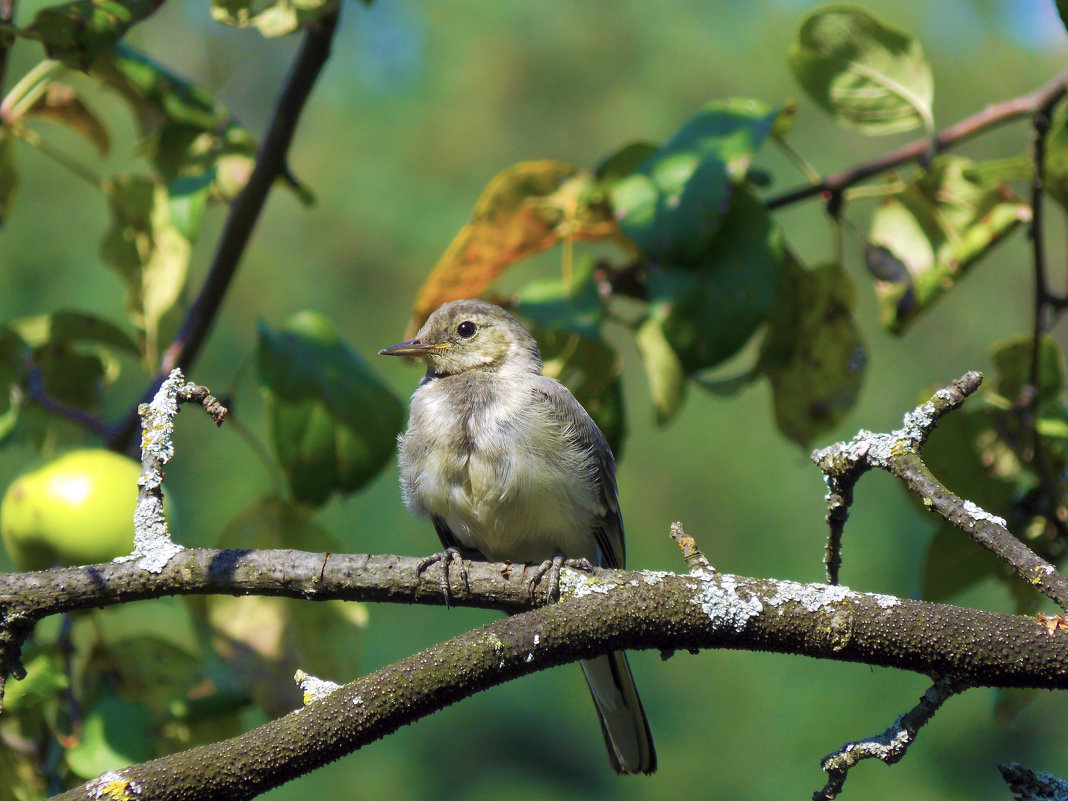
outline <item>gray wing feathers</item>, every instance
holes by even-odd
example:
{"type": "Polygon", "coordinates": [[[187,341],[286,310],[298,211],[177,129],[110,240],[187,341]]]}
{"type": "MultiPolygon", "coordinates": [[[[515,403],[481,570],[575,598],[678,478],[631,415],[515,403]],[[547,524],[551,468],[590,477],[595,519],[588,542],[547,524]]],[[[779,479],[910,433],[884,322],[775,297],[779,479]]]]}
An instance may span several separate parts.
{"type": "Polygon", "coordinates": [[[551,383],[554,387],[539,387],[536,392],[538,399],[549,407],[550,413],[568,433],[568,437],[584,452],[589,454],[591,474],[595,487],[600,513],[593,526],[593,532],[602,555],[601,566],[613,568],[625,568],[625,547],[623,526],[617,498],[617,490],[614,459],[607,441],[600,430],[583,407],[563,385],[549,377],[541,377],[545,381],[551,383]]]}

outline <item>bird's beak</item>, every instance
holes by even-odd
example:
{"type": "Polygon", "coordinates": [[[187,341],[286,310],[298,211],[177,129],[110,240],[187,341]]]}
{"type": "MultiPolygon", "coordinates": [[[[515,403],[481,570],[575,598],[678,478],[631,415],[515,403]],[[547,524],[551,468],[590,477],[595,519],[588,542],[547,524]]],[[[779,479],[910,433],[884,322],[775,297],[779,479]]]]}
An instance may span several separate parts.
{"type": "Polygon", "coordinates": [[[451,347],[451,343],[430,344],[421,342],[417,340],[412,340],[381,349],[378,353],[382,355],[418,357],[422,357],[440,352],[451,347]]]}

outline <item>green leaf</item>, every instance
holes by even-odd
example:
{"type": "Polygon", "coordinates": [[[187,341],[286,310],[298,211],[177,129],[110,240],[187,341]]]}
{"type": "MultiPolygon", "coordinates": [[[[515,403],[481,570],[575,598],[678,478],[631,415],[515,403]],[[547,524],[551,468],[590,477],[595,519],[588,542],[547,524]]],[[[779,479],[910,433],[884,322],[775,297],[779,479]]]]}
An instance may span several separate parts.
{"type": "Polygon", "coordinates": [[[5,686],[4,705],[5,714],[17,715],[21,712],[47,704],[69,686],[69,681],[56,651],[40,652],[23,662],[27,674],[23,679],[16,681],[9,680],[5,686]]]}
{"type": "Polygon", "coordinates": [[[50,343],[61,343],[88,342],[101,344],[133,356],[140,356],[140,350],[136,342],[126,332],[106,319],[85,312],[69,309],[61,309],[52,313],[21,318],[11,323],[12,327],[26,343],[33,347],[40,347],[50,343]]]}
{"type": "Polygon", "coordinates": [[[604,314],[604,309],[593,274],[594,262],[587,254],[581,254],[575,261],[575,269],[569,284],[562,278],[549,278],[528,282],[515,294],[517,311],[546,329],[576,332],[590,339],[597,339],[604,314]]]}
{"type": "Polygon", "coordinates": [[[1068,0],[1055,0],[1056,9],[1063,25],[1068,26],[1068,0]]]}
{"type": "Polygon", "coordinates": [[[640,326],[635,335],[635,342],[642,358],[650,388],[658,424],[664,425],[673,418],[681,407],[685,391],[685,372],[679,358],[667,340],[663,328],[665,320],[655,312],[640,326]]]}
{"type": "Polygon", "coordinates": [[[212,0],[211,13],[215,21],[237,27],[255,26],[264,37],[282,36],[300,29],[335,11],[339,6],[338,0],[212,0]]]}
{"type": "Polygon", "coordinates": [[[268,494],[255,501],[228,521],[218,537],[217,547],[240,550],[267,549],[296,549],[317,552],[337,552],[340,548],[340,543],[330,532],[315,521],[306,507],[294,504],[274,494],[268,494]]]}
{"type": "Polygon", "coordinates": [[[179,233],[191,243],[196,241],[215,177],[216,171],[212,170],[198,175],[184,175],[175,179],[170,185],[168,191],[169,215],[179,233]]]}
{"type": "Polygon", "coordinates": [[[41,41],[48,56],[76,69],[87,70],[100,54],[109,50],[124,36],[131,26],[147,18],[162,4],[162,0],[76,0],[60,5],[47,7],[38,12],[28,29],[29,34],[41,41]]]}
{"type": "Polygon", "coordinates": [[[621,374],[622,362],[615,350],[601,339],[593,339],[564,330],[535,327],[531,330],[539,344],[544,363],[542,372],[564,383],[590,415],[607,439],[617,460],[621,457],[626,429],[621,374]]]}
{"type": "MultiPolygon", "coordinates": [[[[993,386],[996,392],[1013,404],[1020,398],[1025,387],[1030,383],[1033,340],[1030,335],[1023,335],[995,344],[991,350],[991,357],[996,370],[993,386]]],[[[1059,345],[1049,334],[1043,334],[1039,341],[1038,365],[1035,408],[1040,409],[1061,395],[1064,389],[1065,361],[1059,345]]]]}
{"type": "Polygon", "coordinates": [[[902,332],[915,318],[956,285],[976,262],[1022,222],[1030,219],[1030,207],[1003,183],[974,180],[966,177],[973,163],[962,157],[940,157],[903,190],[884,199],[873,216],[870,240],[873,245],[885,249],[883,261],[895,260],[905,267],[906,274],[887,270],[876,286],[880,302],[883,324],[896,333],[902,332]]]}
{"type": "Polygon", "coordinates": [[[600,162],[595,170],[595,176],[598,182],[605,186],[610,186],[634,172],[642,163],[659,149],[660,145],[654,142],[643,140],[637,140],[629,143],[619,148],[600,162]]]}
{"type": "MultiPolygon", "coordinates": [[[[1062,110],[1055,117],[1045,137],[1045,149],[1043,165],[1043,187],[1048,194],[1055,199],[1062,208],[1068,209],[1068,114],[1062,110]]],[[[1031,159],[1024,157],[1019,157],[1027,161],[1029,172],[1032,171],[1031,159]]]]}
{"type": "MultiPolygon", "coordinates": [[[[989,448],[996,435],[997,414],[991,407],[962,408],[942,417],[923,450],[924,463],[941,482],[959,496],[971,500],[992,514],[1008,517],[1016,488],[998,472],[998,460],[989,448]]],[[[1000,575],[1000,561],[985,549],[975,543],[962,531],[939,519],[939,528],[929,547],[923,583],[923,597],[928,600],[944,600],[987,577],[1000,575]]],[[[930,506],[911,492],[906,492],[911,502],[928,512],[930,506]]]]}
{"type": "Polygon", "coordinates": [[[840,264],[833,263],[807,270],[791,257],[787,258],[779,295],[769,319],[769,329],[762,346],[760,366],[771,382],[776,421],[780,431],[803,447],[839,422],[854,406],[859,393],[866,357],[858,328],[854,319],[855,291],[852,281],[840,264]]]}
{"type": "Polygon", "coordinates": [[[0,127],[0,225],[7,218],[14,200],[19,181],[14,162],[16,150],[16,139],[6,127],[0,127]]]}
{"type": "Polygon", "coordinates": [[[106,697],[85,714],[80,740],[65,753],[67,765],[74,773],[83,778],[95,777],[108,770],[115,770],[146,760],[152,756],[153,722],[151,715],[140,705],[128,702],[116,697],[106,697]]]}
{"type": "Polygon", "coordinates": [[[346,495],[368,482],[394,454],[395,438],[403,425],[403,405],[369,368],[362,358],[339,338],[331,322],[317,312],[306,311],[293,315],[277,333],[261,321],[257,326],[259,338],[257,361],[266,399],[273,445],[294,497],[310,505],[320,505],[336,490],[346,495]]]}
{"type": "Polygon", "coordinates": [[[692,264],[702,259],[718,231],[729,206],[734,185],[745,180],[752,158],[772,130],[779,111],[755,100],[729,99],[710,102],[665,144],[641,162],[637,168],[611,186],[611,200],[623,232],[638,245],[650,260],[675,264],[692,264]]]}
{"type": "Polygon", "coordinates": [[[931,70],[919,43],[908,33],[881,22],[858,6],[825,6],[812,12],[802,21],[797,36],[788,53],[788,63],[796,79],[814,102],[829,113],[839,123],[871,135],[896,133],[922,127],[933,132],[931,113],[933,86],[931,70]]]}
{"type": "Polygon", "coordinates": [[[191,245],[171,221],[169,199],[166,188],[156,180],[146,176],[125,174],[105,179],[103,188],[108,198],[112,216],[111,224],[101,244],[101,257],[117,270],[127,288],[125,303],[130,320],[145,333],[147,355],[153,361],[158,351],[159,329],[162,318],[180,301],[185,284],[191,245]]]}
{"type": "Polygon", "coordinates": [[[769,315],[778,292],[784,252],[781,231],[774,224],[758,199],[747,190],[739,189],[720,231],[697,269],[668,267],[651,270],[648,278],[650,302],[661,311],[663,333],[685,371],[690,372],[714,366],[728,359],[740,350],[769,315]]]}

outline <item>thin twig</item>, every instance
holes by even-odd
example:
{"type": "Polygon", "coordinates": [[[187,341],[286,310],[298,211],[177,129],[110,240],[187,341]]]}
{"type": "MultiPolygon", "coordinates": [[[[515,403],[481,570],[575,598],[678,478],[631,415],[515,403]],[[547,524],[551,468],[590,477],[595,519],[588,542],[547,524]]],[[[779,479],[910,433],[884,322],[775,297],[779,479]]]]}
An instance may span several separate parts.
{"type": "Polygon", "coordinates": [[[1010,566],[1023,580],[1064,609],[1068,609],[1068,580],[1049,562],[1041,557],[1009,531],[1006,521],[984,510],[973,502],[957,496],[939,482],[920,458],[920,452],[941,416],[961,406],[966,398],[977,390],[982,380],[981,373],[970,372],[938,392],[927,402],[906,415],[902,428],[888,434],[881,434],[862,430],[848,443],[840,442],[810,455],[830,481],[855,483],[862,474],[873,468],[882,469],[901,479],[911,491],[923,500],[926,507],[966,533],[976,542],[991,551],[1010,566]]]}
{"type": "MultiPolygon", "coordinates": [[[[335,12],[307,27],[302,44],[279,97],[267,132],[260,146],[253,171],[246,186],[234,201],[211,266],[198,295],[188,311],[177,336],[165,351],[160,371],[142,396],[145,403],[149,400],[173,368],[178,367],[188,372],[198,356],[235,274],[271,188],[277,178],[288,173],[287,156],[301,113],[315,83],[330,54],[331,45],[339,14],[335,12]]],[[[136,429],[138,418],[135,407],[113,429],[108,438],[109,448],[125,449],[136,429]]]]}
{"type": "Polygon", "coordinates": [[[822,760],[821,767],[829,776],[824,788],[813,795],[814,801],[828,801],[837,797],[841,791],[850,769],[866,759],[878,759],[886,764],[894,764],[903,757],[923,726],[928,723],[944,702],[963,689],[951,679],[941,678],[922,696],[918,704],[907,713],[900,716],[893,724],[880,734],[860,741],[848,743],[822,760]]]}
{"type": "Polygon", "coordinates": [[[1010,121],[1030,116],[1063,95],[1068,84],[1068,69],[1034,92],[990,106],[944,130],[933,138],[923,137],[892,151],[834,174],[817,183],[803,185],[767,199],[764,206],[769,209],[779,208],[816,196],[833,197],[849,186],[907,163],[915,162],[953,147],[982,132],[1010,121]]]}

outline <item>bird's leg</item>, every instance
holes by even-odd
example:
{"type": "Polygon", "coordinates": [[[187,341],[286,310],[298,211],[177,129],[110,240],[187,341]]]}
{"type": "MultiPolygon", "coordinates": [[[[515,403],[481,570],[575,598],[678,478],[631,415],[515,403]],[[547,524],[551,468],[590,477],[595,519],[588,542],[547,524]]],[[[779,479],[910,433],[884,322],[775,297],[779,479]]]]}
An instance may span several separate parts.
{"type": "Polygon", "coordinates": [[[441,562],[441,576],[440,583],[446,606],[450,606],[451,596],[451,589],[449,575],[449,568],[451,563],[455,562],[459,569],[465,588],[468,584],[468,573],[461,552],[458,548],[450,546],[439,552],[421,559],[417,565],[417,573],[421,574],[427,567],[437,562],[441,562]]]}
{"type": "Polygon", "coordinates": [[[550,603],[554,600],[559,598],[559,589],[561,570],[564,566],[589,572],[593,570],[593,566],[589,560],[584,558],[576,559],[569,559],[562,552],[556,551],[552,558],[544,561],[535,570],[534,575],[528,583],[529,594],[533,599],[535,587],[540,580],[548,573],[549,578],[545,602],[550,603]]]}

